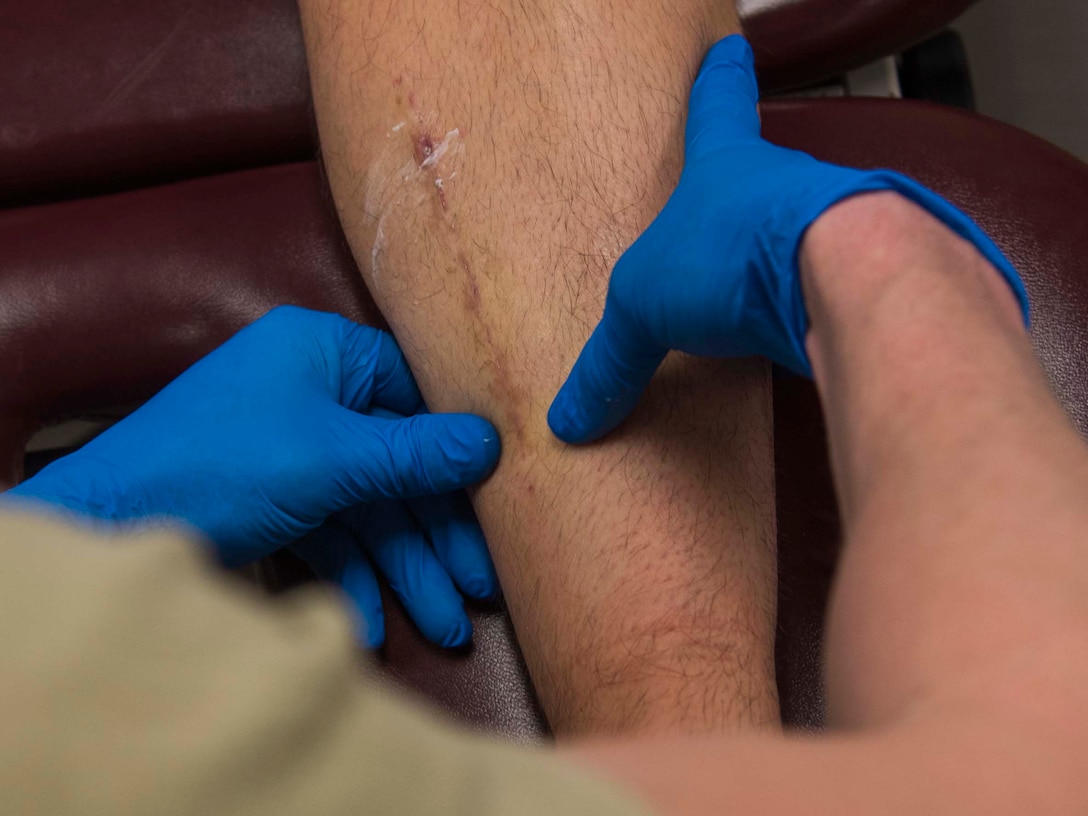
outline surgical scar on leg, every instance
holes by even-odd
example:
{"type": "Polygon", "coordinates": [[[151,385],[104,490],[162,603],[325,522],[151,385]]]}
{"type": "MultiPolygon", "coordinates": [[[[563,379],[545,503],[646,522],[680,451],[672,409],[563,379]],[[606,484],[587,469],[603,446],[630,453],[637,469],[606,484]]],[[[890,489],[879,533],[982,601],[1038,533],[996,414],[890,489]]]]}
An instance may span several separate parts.
{"type": "Polygon", "coordinates": [[[370,214],[378,223],[371,253],[371,279],[377,278],[388,238],[388,219],[403,217],[419,225],[414,228],[428,232],[430,240],[446,249],[445,256],[452,259],[444,277],[462,290],[461,305],[466,316],[465,325],[485,365],[483,372],[491,395],[490,402],[503,417],[502,430],[515,439],[523,439],[527,420],[523,406],[525,400],[524,389],[517,388],[510,375],[510,346],[496,338],[490,303],[483,290],[476,270],[465,248],[457,213],[451,210],[450,197],[456,189],[466,152],[462,130],[458,126],[443,130],[429,125],[430,118],[419,111],[414,92],[408,91],[410,126],[402,120],[388,130],[388,151],[402,156],[410,149],[411,161],[386,160],[385,164],[397,164],[400,168],[385,193],[379,196],[379,210],[370,214]],[[423,212],[428,207],[432,208],[429,216],[423,212]]]}
{"type": "Polygon", "coordinates": [[[777,716],[773,655],[776,597],[773,468],[768,377],[763,364],[670,358],[631,420],[617,433],[589,447],[563,447],[546,429],[547,407],[601,313],[613,263],[662,208],[680,173],[685,101],[701,59],[714,40],[740,28],[722,0],[591,0],[518,3],[430,0],[301,0],[322,148],[345,233],[433,411],[472,411],[493,419],[504,439],[499,469],[473,495],[523,652],[551,725],[559,736],[591,732],[710,732],[775,723],[777,716]]]}

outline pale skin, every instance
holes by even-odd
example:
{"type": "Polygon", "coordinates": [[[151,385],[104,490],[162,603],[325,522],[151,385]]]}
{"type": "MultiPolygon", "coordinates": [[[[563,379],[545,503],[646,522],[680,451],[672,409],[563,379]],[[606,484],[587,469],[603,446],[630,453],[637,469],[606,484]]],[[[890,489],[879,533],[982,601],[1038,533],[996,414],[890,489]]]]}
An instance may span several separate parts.
{"type": "Polygon", "coordinates": [[[491,418],[504,437],[500,468],[474,497],[526,660],[551,727],[560,738],[590,733],[718,733],[779,723],[773,660],[776,594],[773,457],[768,369],[765,363],[675,359],[666,367],[642,409],[620,434],[588,449],[569,449],[550,436],[545,419],[549,402],[600,314],[612,264],[660,210],[679,177],[686,96],[707,47],[738,28],[735,14],[719,2],[637,3],[638,13],[600,2],[478,3],[302,0],[302,10],[323,153],[341,221],[370,288],[405,352],[432,411],[472,411],[491,418]]]}

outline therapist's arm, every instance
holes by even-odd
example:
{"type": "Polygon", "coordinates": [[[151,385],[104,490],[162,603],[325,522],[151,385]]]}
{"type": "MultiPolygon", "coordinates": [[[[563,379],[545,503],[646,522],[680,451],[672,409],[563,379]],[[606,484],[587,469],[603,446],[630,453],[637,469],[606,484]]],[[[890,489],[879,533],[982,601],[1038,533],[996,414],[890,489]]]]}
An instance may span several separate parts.
{"type": "Polygon", "coordinates": [[[830,210],[807,234],[800,261],[812,327],[806,342],[827,417],[835,478],[845,521],[846,541],[829,620],[827,658],[830,734],[820,739],[769,739],[584,746],[576,756],[644,794],[665,813],[958,814],[1084,813],[1088,803],[1083,771],[1088,763],[1088,508],[1088,452],[1046,385],[1009,288],[975,249],[921,210],[894,194],[854,198],[830,210]]]}
{"type": "Polygon", "coordinates": [[[491,741],[445,722],[361,677],[360,656],[344,609],[311,587],[272,600],[211,567],[198,546],[172,530],[102,536],[56,518],[0,508],[0,723],[0,814],[15,814],[284,816],[346,814],[485,816],[637,816],[643,813],[628,796],[535,750],[491,741]]]}

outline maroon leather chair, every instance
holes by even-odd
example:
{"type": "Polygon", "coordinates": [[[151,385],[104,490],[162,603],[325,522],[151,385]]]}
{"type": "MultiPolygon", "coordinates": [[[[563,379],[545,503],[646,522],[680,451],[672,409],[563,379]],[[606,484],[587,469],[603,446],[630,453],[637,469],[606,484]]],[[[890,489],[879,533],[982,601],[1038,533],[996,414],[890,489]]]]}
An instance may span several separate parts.
{"type": "Polygon", "coordinates": [[[772,92],[801,86],[838,75],[885,56],[898,53],[939,30],[977,0],[785,0],[737,0],[737,6],[743,18],[746,32],[753,43],[763,90],[772,92]]]}
{"type": "MultiPolygon", "coordinates": [[[[0,194],[11,207],[0,211],[0,487],[21,478],[25,444],[36,428],[71,417],[120,416],[236,330],[281,302],[338,311],[356,320],[381,324],[341,235],[314,154],[297,20],[289,0],[157,2],[115,0],[95,5],[85,29],[74,30],[59,1],[35,4],[14,21],[27,40],[0,43],[15,71],[0,75],[0,194]],[[53,35],[42,34],[33,16],[56,15],[53,35]]],[[[1084,432],[1088,432],[1088,292],[1081,265],[1088,252],[1088,234],[1080,225],[1088,211],[1088,167],[1055,148],[1015,129],[965,113],[918,103],[884,100],[815,100],[769,102],[762,113],[768,138],[840,163],[901,169],[940,191],[979,220],[1022,271],[1035,303],[1034,340],[1060,397],[1084,432]]],[[[838,525],[818,404],[811,383],[785,378],[774,385],[781,575],[778,668],[785,720],[809,728],[821,723],[819,652],[826,597],[837,551],[838,525]]],[[[515,737],[532,737],[545,731],[506,616],[499,608],[474,610],[477,638],[471,653],[452,655],[426,645],[392,604],[384,675],[421,691],[459,717],[515,737]]],[[[294,565],[282,560],[264,565],[264,579],[275,588],[297,581],[294,565]]],[[[823,0],[783,4],[790,15],[827,6],[823,0]]],[[[837,5],[873,12],[881,3],[844,1],[837,5]]],[[[751,31],[769,30],[773,17],[755,17],[751,31]]],[[[902,15],[904,3],[888,1],[887,8],[902,15]]],[[[949,4],[913,2],[915,8],[949,4]]]]}
{"type": "MultiPolygon", "coordinates": [[[[311,127],[309,85],[296,0],[107,0],[77,4],[69,0],[9,3],[0,20],[0,54],[5,55],[0,88],[0,208],[140,187],[203,175],[314,158],[315,145],[311,127]]],[[[739,8],[758,55],[760,78],[766,92],[823,79],[909,45],[954,19],[972,0],[740,0],[739,8]]]]}

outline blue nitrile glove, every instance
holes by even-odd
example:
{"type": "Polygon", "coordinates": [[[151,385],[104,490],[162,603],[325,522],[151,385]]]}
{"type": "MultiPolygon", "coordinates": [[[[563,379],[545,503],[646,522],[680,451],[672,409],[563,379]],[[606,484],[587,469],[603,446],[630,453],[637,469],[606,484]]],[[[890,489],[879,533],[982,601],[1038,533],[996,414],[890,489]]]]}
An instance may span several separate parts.
{"type": "MultiPolygon", "coordinates": [[[[457,491],[399,501],[385,500],[360,504],[341,512],[290,547],[320,577],[341,587],[360,613],[365,630],[359,634],[370,647],[378,647],[384,640],[384,612],[371,562],[383,572],[391,588],[424,635],[437,644],[453,647],[467,644],[471,638],[471,624],[463,608],[460,592],[477,600],[492,599],[500,587],[482,532],[466,493],[457,491]]],[[[403,415],[374,406],[365,413],[376,418],[403,420],[403,415]]]]}
{"type": "Polygon", "coordinates": [[[1008,281],[1028,318],[1028,299],[1021,280],[998,248],[968,217],[934,193],[900,174],[882,170],[866,172],[825,164],[804,153],[774,146],[761,139],[757,88],[752,51],[742,36],[732,36],[717,43],[707,55],[691,93],[685,140],[685,165],[679,185],[656,220],[618,261],[612,274],[603,316],[550,409],[549,424],[560,440],[581,444],[605,435],[628,417],[669,348],[716,358],[761,355],[802,374],[812,376],[804,344],[808,324],[798,266],[799,247],[807,228],[832,205],[857,193],[892,190],[920,205],[961,236],[974,244],[1008,281]]]}
{"type": "Polygon", "coordinates": [[[472,630],[453,582],[474,597],[492,597],[498,587],[483,538],[464,496],[448,495],[489,475],[501,452],[498,434],[488,421],[468,414],[422,415],[422,397],[392,336],[329,314],[282,306],[247,328],[193,366],[132,415],[4,495],[4,500],[36,500],[111,523],[164,517],[183,521],[205,534],[225,565],[241,565],[305,537],[293,546],[323,575],[339,579],[366,619],[367,639],[376,646],[385,636],[377,585],[368,562],[353,540],[356,535],[427,636],[447,646],[467,643],[472,630]],[[412,498],[408,506],[388,500],[412,498]]]}

